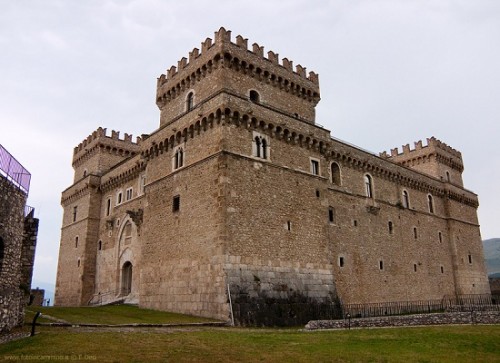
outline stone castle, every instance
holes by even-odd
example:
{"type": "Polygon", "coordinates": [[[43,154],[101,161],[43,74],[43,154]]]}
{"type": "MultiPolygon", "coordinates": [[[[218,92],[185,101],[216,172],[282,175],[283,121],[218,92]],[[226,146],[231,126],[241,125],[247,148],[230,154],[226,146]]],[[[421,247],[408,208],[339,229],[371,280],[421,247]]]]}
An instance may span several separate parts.
{"type": "Polygon", "coordinates": [[[0,145],[0,333],[9,332],[12,328],[23,325],[26,305],[30,303],[30,294],[39,221],[34,215],[34,209],[26,205],[31,175],[7,150],[0,145]]]}
{"type": "Polygon", "coordinates": [[[423,142],[375,155],[330,136],[330,131],[315,123],[315,107],[320,99],[319,76],[269,50],[265,56],[264,48],[238,35],[233,43],[230,32],[222,28],[191,52],[157,79],[156,102],[160,110],[160,128],[133,141],[132,136],[98,128],[73,150],[74,183],[62,193],[63,218],[55,300],[56,305],[76,306],[124,301],[144,307],[223,319],[233,316],[238,322],[247,322],[254,309],[274,309],[294,317],[294,304],[361,303],[437,299],[456,294],[490,294],[477,216],[478,196],[463,187],[461,153],[433,137],[423,142]]]}

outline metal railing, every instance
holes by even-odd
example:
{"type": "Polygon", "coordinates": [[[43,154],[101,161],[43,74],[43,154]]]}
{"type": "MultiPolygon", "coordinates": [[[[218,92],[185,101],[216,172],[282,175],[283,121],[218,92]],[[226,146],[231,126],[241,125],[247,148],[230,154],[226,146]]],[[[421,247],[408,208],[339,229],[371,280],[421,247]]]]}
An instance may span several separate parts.
{"type": "Polygon", "coordinates": [[[0,174],[4,175],[7,179],[17,186],[28,195],[30,185],[31,175],[1,144],[0,143],[0,174]]]}
{"type": "Polygon", "coordinates": [[[418,314],[439,312],[452,311],[490,310],[496,310],[500,311],[500,296],[485,294],[483,295],[453,295],[445,296],[441,299],[431,300],[403,301],[360,304],[341,304],[342,310],[344,316],[350,315],[350,317],[370,317],[396,315],[418,314]]]}

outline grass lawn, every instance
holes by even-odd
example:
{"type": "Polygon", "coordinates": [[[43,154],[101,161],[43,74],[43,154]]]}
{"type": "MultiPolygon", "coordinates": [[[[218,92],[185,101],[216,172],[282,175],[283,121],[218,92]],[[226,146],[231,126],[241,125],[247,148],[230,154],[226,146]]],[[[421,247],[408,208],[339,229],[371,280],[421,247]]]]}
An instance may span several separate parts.
{"type": "Polygon", "coordinates": [[[305,332],[294,329],[283,329],[206,328],[194,331],[152,332],[78,332],[71,328],[38,328],[39,334],[33,337],[0,345],[0,360],[15,359],[22,361],[35,360],[41,362],[58,360],[112,362],[406,362],[500,362],[500,325],[490,326],[448,326],[413,328],[400,328],[305,332]]]}
{"type": "Polygon", "coordinates": [[[27,308],[25,321],[31,323],[36,312],[39,311],[43,314],[36,322],[54,322],[43,317],[46,315],[75,324],[81,323],[102,324],[129,324],[138,323],[161,324],[193,323],[208,322],[212,322],[217,321],[212,319],[160,311],[145,309],[141,309],[136,306],[126,305],[107,305],[109,306],[91,307],[29,307],[27,308]]]}

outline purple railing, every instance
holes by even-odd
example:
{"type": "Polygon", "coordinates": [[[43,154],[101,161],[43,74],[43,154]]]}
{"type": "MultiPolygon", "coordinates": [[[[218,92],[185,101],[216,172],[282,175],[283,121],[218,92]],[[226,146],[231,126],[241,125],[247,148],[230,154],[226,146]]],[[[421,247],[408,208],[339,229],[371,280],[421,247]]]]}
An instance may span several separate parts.
{"type": "Polygon", "coordinates": [[[31,175],[1,144],[0,143],[0,174],[4,175],[7,179],[16,185],[28,195],[30,185],[31,175]]]}

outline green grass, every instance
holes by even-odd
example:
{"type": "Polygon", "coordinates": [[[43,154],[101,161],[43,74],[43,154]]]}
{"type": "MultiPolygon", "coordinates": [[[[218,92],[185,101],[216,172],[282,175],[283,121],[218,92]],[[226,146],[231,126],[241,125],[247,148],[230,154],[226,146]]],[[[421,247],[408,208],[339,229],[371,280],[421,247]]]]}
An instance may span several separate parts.
{"type": "Polygon", "coordinates": [[[141,309],[135,306],[127,305],[111,305],[113,306],[89,307],[44,307],[28,308],[26,312],[26,317],[25,321],[31,323],[34,316],[35,312],[39,311],[43,314],[36,322],[54,322],[45,318],[44,315],[48,315],[74,324],[88,323],[93,324],[132,324],[136,323],[159,324],[199,323],[202,322],[212,322],[217,321],[212,319],[160,311],[145,309],[141,309]]]}
{"type": "Polygon", "coordinates": [[[95,332],[87,333],[77,332],[72,329],[52,328],[45,328],[35,337],[0,345],[0,358],[5,360],[12,356],[28,360],[35,356],[38,361],[53,361],[66,356],[73,361],[128,362],[329,362],[494,362],[500,362],[500,326],[443,326],[442,327],[402,328],[304,332],[295,330],[224,328],[206,328],[202,330],[163,333],[155,332],[95,332]]]}

